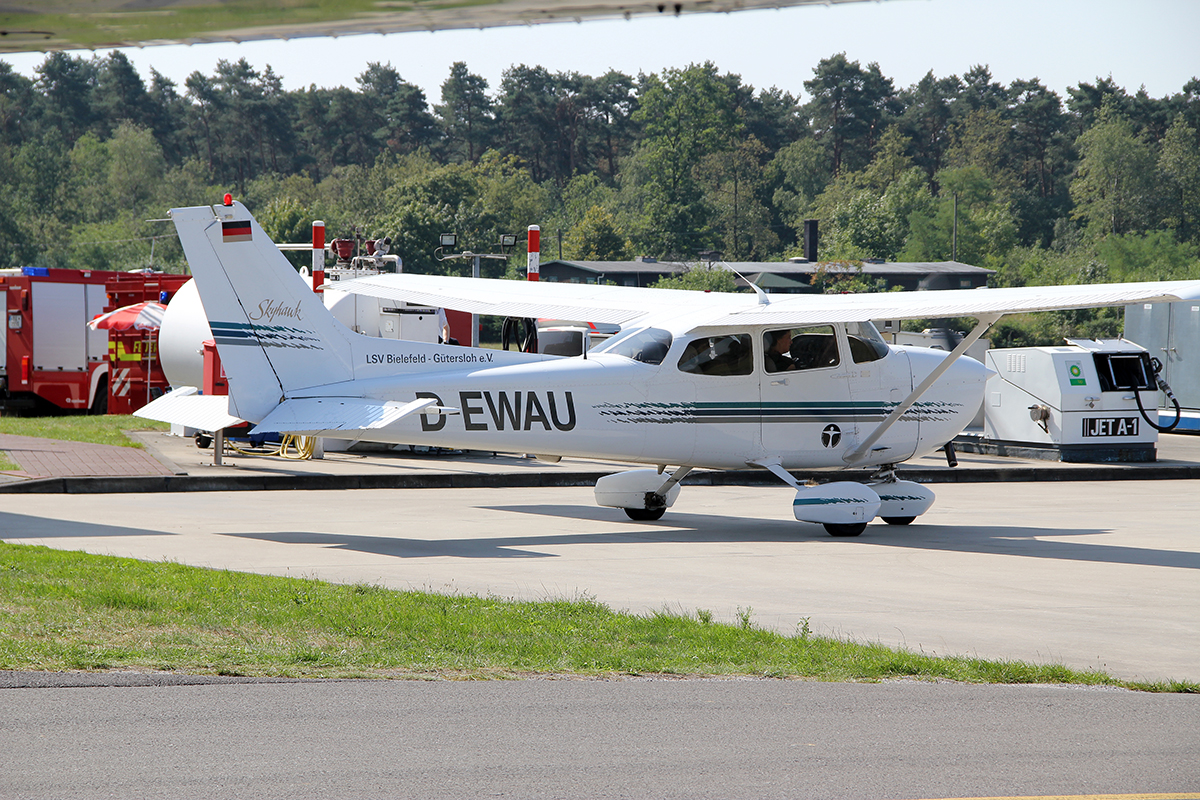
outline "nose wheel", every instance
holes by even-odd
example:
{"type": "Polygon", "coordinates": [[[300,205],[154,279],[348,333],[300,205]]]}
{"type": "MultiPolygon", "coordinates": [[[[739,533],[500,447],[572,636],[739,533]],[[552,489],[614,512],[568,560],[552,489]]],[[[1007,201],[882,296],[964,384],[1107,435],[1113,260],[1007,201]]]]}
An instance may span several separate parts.
{"type": "Polygon", "coordinates": [[[666,507],[650,509],[640,508],[625,508],[624,511],[631,520],[640,521],[655,521],[660,519],[665,515],[666,507]]]}
{"type": "Polygon", "coordinates": [[[852,537],[860,535],[867,528],[867,523],[825,523],[824,526],[829,535],[836,537],[852,537]]]}

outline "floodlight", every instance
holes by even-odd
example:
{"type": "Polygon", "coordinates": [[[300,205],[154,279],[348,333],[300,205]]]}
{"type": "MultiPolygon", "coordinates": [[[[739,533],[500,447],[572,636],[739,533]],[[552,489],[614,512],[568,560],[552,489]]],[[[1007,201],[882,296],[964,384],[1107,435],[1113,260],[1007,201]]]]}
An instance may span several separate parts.
{"type": "Polygon", "coordinates": [[[439,239],[440,247],[455,249],[457,242],[457,235],[453,233],[444,233],[440,235],[439,239]]]}

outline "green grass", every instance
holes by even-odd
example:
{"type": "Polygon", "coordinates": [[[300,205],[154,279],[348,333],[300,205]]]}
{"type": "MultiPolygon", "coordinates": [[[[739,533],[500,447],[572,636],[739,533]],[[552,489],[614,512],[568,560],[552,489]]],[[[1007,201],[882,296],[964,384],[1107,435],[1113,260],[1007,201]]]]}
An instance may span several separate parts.
{"type": "Polygon", "coordinates": [[[1119,686],[1155,691],[1200,692],[1196,683],[1134,684],[1097,672],[1078,672],[1061,666],[937,657],[811,635],[807,618],[790,637],[754,627],[751,609],[739,609],[739,624],[717,624],[709,611],[639,615],[617,613],[590,599],[519,602],[494,597],[452,596],[221,571],[0,543],[0,670],[157,670],[251,676],[509,678],[537,675],[709,675],[868,681],[901,678],[997,683],[1070,683],[1119,686]]]}
{"type": "Polygon", "coordinates": [[[14,435],[140,448],[141,444],[133,441],[122,432],[126,430],[169,430],[170,425],[127,415],[65,415],[40,417],[0,417],[0,433],[14,435]]]}

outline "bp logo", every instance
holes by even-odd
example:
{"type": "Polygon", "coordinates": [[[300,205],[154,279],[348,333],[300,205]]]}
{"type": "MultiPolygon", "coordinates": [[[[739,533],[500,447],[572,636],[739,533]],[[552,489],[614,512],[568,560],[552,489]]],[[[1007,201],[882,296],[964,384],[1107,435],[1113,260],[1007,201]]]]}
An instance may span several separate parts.
{"type": "Polygon", "coordinates": [[[1086,385],[1086,379],[1082,373],[1081,363],[1077,361],[1068,361],[1067,365],[1069,376],[1069,384],[1073,386],[1082,386],[1086,385]]]}
{"type": "Polygon", "coordinates": [[[835,424],[829,424],[823,430],[821,436],[822,445],[827,448],[837,447],[841,439],[841,432],[839,427],[835,424]]]}

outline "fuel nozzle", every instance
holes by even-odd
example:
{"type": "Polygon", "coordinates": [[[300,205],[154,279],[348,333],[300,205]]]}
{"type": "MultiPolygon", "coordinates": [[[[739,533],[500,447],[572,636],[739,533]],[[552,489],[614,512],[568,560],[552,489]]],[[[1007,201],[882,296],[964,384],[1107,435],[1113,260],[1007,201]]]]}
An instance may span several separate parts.
{"type": "Polygon", "coordinates": [[[1155,378],[1158,388],[1164,393],[1168,400],[1174,401],[1175,397],[1170,386],[1160,374],[1156,373],[1155,378]]]}

